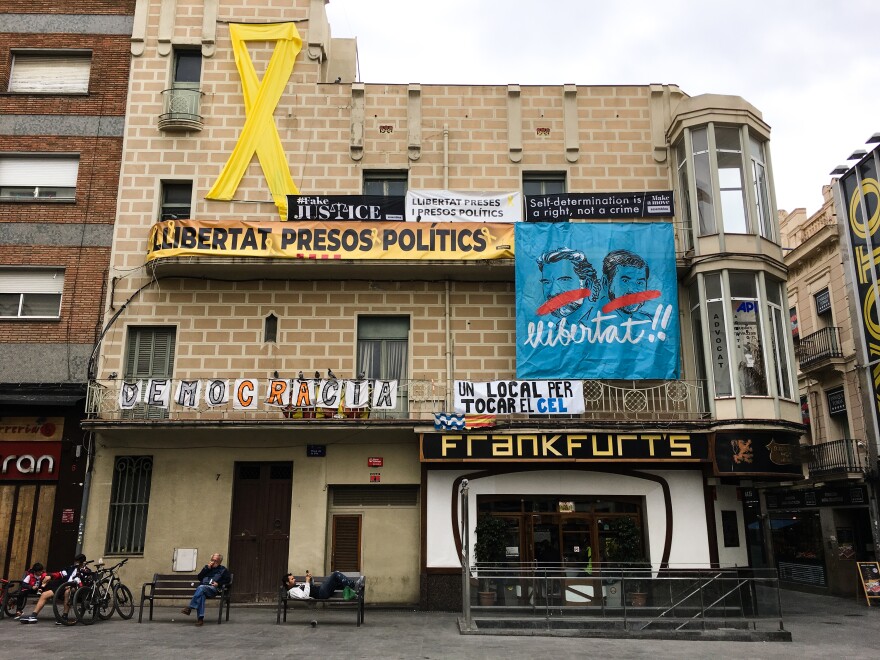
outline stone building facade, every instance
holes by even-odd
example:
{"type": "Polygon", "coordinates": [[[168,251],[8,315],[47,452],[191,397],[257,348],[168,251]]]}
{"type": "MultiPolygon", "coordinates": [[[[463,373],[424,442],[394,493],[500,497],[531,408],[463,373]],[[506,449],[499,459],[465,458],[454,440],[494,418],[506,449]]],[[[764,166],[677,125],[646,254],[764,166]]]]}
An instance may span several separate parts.
{"type": "Polygon", "coordinates": [[[774,208],[768,127],[759,111],[738,96],[688,96],[674,85],[564,86],[372,84],[356,80],[356,42],[331,36],[323,1],[217,0],[210,2],[140,0],[135,13],[125,142],[103,334],[86,428],[97,436],[84,544],[88,554],[128,555],[131,581],[200,564],[214,550],[226,553],[239,600],[271,600],[283,570],[368,574],[371,602],[460,607],[459,485],[469,478],[472,523],[483,513],[506,520],[509,562],[534,562],[548,546],[556,563],[604,562],[614,518],[631,517],[642,531],[644,556],[656,566],[747,565],[765,540],[741,505],[743,484],[802,476],[791,449],[801,431],[790,334],[783,331],[786,274],[774,208]],[[646,221],[669,229],[678,360],[672,378],[522,377],[514,232],[527,225],[583,226],[590,223],[524,223],[530,199],[564,199],[570,194],[622,212],[634,236],[646,221]],[[577,414],[503,412],[453,433],[437,415],[453,416],[457,394],[474,384],[498,382],[574,388],[586,408],[577,414]],[[452,196],[480,210],[496,205],[516,221],[445,221],[452,196]],[[277,386],[286,393],[346,392],[341,403],[271,405],[268,394],[277,386]],[[385,208],[410,192],[427,199],[419,213],[385,208]],[[361,408],[352,381],[389,395],[361,408]],[[654,219],[632,200],[664,200],[654,219]],[[186,405],[178,402],[182,385],[201,388],[186,405]]]}

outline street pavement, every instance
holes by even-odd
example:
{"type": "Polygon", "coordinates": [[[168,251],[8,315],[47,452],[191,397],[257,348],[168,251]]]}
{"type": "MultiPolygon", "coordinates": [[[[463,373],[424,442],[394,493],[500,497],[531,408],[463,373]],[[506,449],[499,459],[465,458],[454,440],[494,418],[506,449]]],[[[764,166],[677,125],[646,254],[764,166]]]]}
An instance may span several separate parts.
{"type": "Polygon", "coordinates": [[[363,626],[357,628],[350,608],[334,610],[296,608],[289,612],[287,624],[275,625],[275,608],[232,606],[229,622],[216,625],[216,603],[211,603],[203,628],[194,626],[194,617],[183,616],[178,608],[156,607],[154,621],[137,624],[137,611],[130,622],[114,618],[87,626],[62,627],[54,625],[50,607],[44,611],[38,624],[24,625],[9,619],[0,620],[0,657],[119,658],[134,660],[142,658],[176,659],[225,658],[367,658],[432,660],[444,658],[502,658],[509,660],[540,658],[690,658],[880,658],[880,607],[867,608],[865,601],[783,591],[784,627],[792,633],[793,642],[729,642],[605,639],[535,636],[531,637],[460,635],[457,622],[459,614],[392,609],[367,609],[363,626]],[[316,627],[309,626],[312,619],[319,621],[316,627]]]}

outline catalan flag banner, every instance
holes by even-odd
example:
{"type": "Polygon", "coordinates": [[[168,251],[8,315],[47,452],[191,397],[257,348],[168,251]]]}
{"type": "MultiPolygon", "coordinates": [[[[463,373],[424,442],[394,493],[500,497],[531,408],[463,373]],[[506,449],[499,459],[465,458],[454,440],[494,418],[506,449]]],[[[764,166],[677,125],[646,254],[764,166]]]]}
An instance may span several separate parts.
{"type": "Polygon", "coordinates": [[[473,414],[469,415],[465,415],[465,429],[478,428],[484,428],[496,426],[496,417],[493,415],[481,414],[473,414]]]}

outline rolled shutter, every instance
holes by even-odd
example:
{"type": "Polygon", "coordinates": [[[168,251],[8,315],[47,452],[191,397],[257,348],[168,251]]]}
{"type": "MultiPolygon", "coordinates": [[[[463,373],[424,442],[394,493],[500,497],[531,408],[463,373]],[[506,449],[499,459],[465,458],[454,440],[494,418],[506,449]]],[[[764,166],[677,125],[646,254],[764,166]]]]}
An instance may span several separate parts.
{"type": "Polygon", "coordinates": [[[91,56],[87,54],[37,54],[16,53],[14,56],[9,85],[9,92],[30,93],[87,93],[90,74],[91,56]]]}

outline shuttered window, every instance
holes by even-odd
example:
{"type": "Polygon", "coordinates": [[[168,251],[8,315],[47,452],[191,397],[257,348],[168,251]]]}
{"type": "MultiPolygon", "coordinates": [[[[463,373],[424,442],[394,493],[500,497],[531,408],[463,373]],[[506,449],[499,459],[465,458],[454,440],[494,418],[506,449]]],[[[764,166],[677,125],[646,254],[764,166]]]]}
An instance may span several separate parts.
{"type": "Polygon", "coordinates": [[[25,155],[5,155],[0,158],[0,199],[30,200],[35,198],[42,201],[51,199],[69,201],[75,199],[79,160],[77,155],[29,154],[25,155]]]}
{"type": "Polygon", "coordinates": [[[331,570],[340,571],[347,574],[360,573],[361,516],[346,516],[334,515],[332,531],[331,570]]]}
{"type": "MultiPolygon", "coordinates": [[[[174,327],[160,326],[149,326],[147,327],[133,327],[129,329],[125,374],[125,381],[130,382],[141,380],[146,381],[152,378],[168,378],[172,377],[176,338],[176,331],[174,327]]],[[[167,409],[139,404],[135,408],[122,411],[124,418],[148,419],[158,419],[167,417],[167,409]]]]}
{"type": "Polygon", "coordinates": [[[419,489],[417,486],[387,486],[371,487],[349,486],[334,486],[332,492],[332,502],[334,507],[392,507],[396,506],[407,507],[417,506],[419,489]]]}
{"type": "Polygon", "coordinates": [[[60,269],[0,269],[0,318],[59,318],[64,282],[64,271],[60,269]]]}
{"type": "Polygon", "coordinates": [[[13,54],[13,58],[8,91],[22,93],[71,94],[88,92],[91,63],[91,54],[84,52],[54,53],[38,52],[40,53],[18,52],[13,54]]]}

